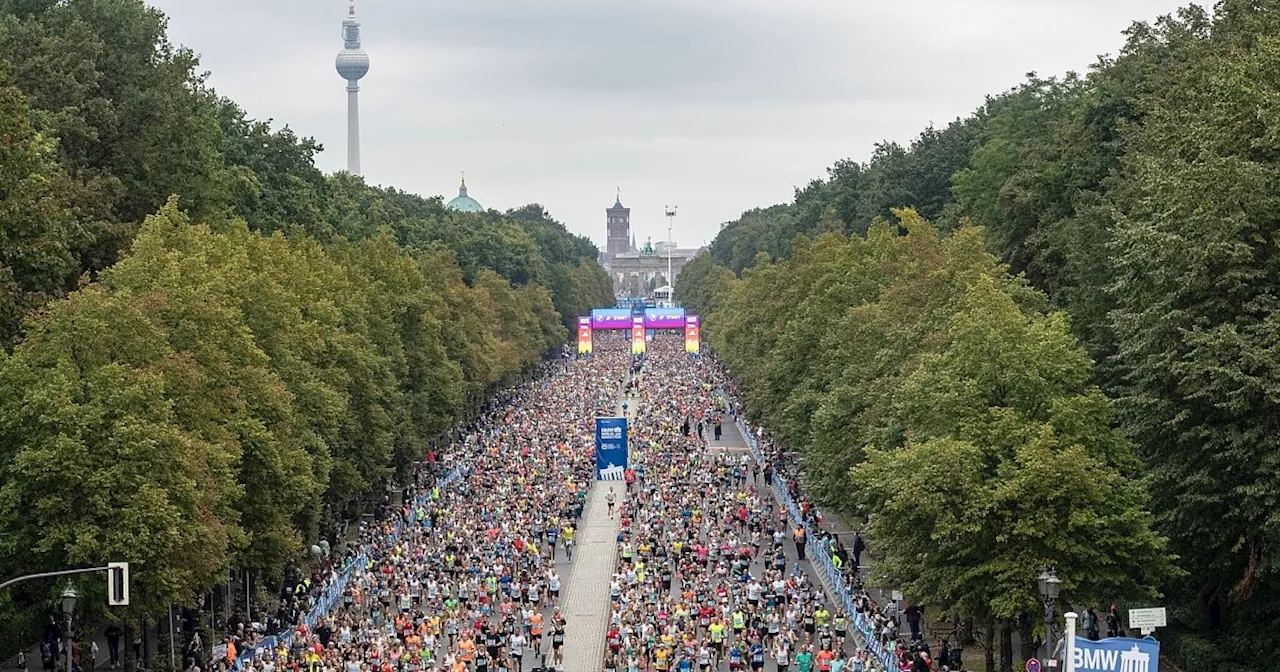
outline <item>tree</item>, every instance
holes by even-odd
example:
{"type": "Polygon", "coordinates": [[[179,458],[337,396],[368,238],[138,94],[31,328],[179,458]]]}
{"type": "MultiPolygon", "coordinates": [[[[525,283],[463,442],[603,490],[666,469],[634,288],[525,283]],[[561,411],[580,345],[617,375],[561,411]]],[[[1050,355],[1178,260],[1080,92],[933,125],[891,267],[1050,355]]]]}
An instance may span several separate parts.
{"type": "Polygon", "coordinates": [[[231,167],[229,172],[230,214],[245,220],[252,229],[268,233],[276,231],[301,231],[324,241],[332,241],[339,235],[325,215],[330,189],[323,174],[314,164],[315,157],[323,148],[311,138],[299,138],[287,125],[279,130],[272,130],[270,121],[254,121],[233,101],[221,99],[217,106],[221,145],[219,151],[231,167]]]}
{"type": "Polygon", "coordinates": [[[167,330],[148,315],[150,300],[113,296],[93,285],[56,304],[31,323],[28,337],[9,359],[0,360],[0,435],[4,451],[0,477],[0,560],[7,575],[126,560],[134,564],[134,600],[152,614],[165,604],[187,601],[223,577],[230,545],[240,534],[234,509],[241,495],[234,474],[238,451],[188,430],[168,396],[174,371],[186,364],[169,346],[167,330]]]}
{"type": "Polygon", "coordinates": [[[913,210],[899,210],[894,224],[876,222],[864,236],[827,233],[813,240],[798,236],[789,259],[771,262],[763,255],[718,294],[710,290],[714,261],[688,275],[686,291],[718,305],[706,320],[712,345],[743,386],[745,411],[800,454],[806,493],[828,507],[868,517],[882,577],[961,618],[998,622],[1008,634],[1038,602],[1036,577],[1047,564],[1057,566],[1070,600],[1150,600],[1163,582],[1176,574],[1165,540],[1153,531],[1146,489],[1130,447],[1116,427],[1107,398],[1091,382],[1093,364],[1070,332],[1065,315],[1047,312],[1048,300],[1015,277],[985,248],[983,231],[968,226],[942,236],[913,210]]]}
{"type": "Polygon", "coordinates": [[[448,356],[441,317],[446,311],[445,303],[431,291],[419,265],[399,248],[389,233],[385,233],[353,245],[338,247],[333,251],[353,283],[366,282],[365,293],[370,306],[369,317],[378,348],[391,362],[400,390],[400,401],[391,408],[397,431],[394,467],[401,472],[426,453],[427,443],[450,427],[463,411],[463,371],[459,363],[448,356]]]}
{"type": "Polygon", "coordinates": [[[262,248],[270,243],[242,228],[238,233],[215,235],[206,227],[195,225],[172,203],[146,222],[129,256],[106,273],[105,284],[121,295],[154,297],[159,318],[174,336],[171,345],[188,363],[175,385],[170,399],[191,430],[209,440],[233,444],[240,458],[236,465],[245,496],[238,502],[247,538],[237,550],[236,566],[276,573],[302,544],[296,517],[314,514],[330,464],[330,447],[346,407],[332,381],[343,379],[337,371],[317,371],[307,354],[316,352],[324,335],[303,317],[294,289],[306,284],[306,276],[278,277],[289,273],[290,257],[285,253],[265,264],[252,258],[274,254],[262,248]]]}
{"type": "Polygon", "coordinates": [[[729,290],[729,286],[736,279],[732,271],[722,265],[712,255],[704,254],[693,259],[684,266],[676,281],[676,294],[689,313],[709,316],[719,307],[719,303],[729,290]]]}
{"type": "Polygon", "coordinates": [[[866,461],[854,469],[850,492],[869,516],[869,530],[879,544],[878,572],[922,598],[939,601],[962,618],[1011,622],[1038,607],[1037,575],[1043,567],[1055,566],[1069,604],[1155,598],[1157,586],[1177,574],[1164,538],[1153,532],[1147,494],[1127,445],[1115,428],[1102,392],[1087,384],[1091,362],[1072,337],[1061,314],[1029,315],[989,276],[981,277],[962,294],[960,310],[952,316],[942,351],[927,355],[905,382],[897,402],[908,441],[902,448],[869,448],[866,461]]]}
{"type": "Polygon", "coordinates": [[[77,222],[69,193],[70,181],[56,163],[53,143],[37,132],[28,122],[30,111],[22,95],[15,89],[6,85],[0,72],[0,195],[0,293],[0,350],[9,347],[19,333],[24,316],[48,301],[60,296],[74,283],[77,267],[74,251],[84,235],[77,222]]]}
{"type": "MultiPolygon", "coordinates": [[[[1280,562],[1274,553],[1280,533],[1272,502],[1279,501],[1280,411],[1274,390],[1280,365],[1276,297],[1280,288],[1280,257],[1276,250],[1280,145],[1265,121],[1277,113],[1274,68],[1280,64],[1280,5],[1230,2],[1220,5],[1208,36],[1180,43],[1187,66],[1169,87],[1144,100],[1145,123],[1126,134],[1130,149],[1124,160],[1125,188],[1117,194],[1113,327],[1116,333],[1121,418],[1148,465],[1163,526],[1198,581],[1178,587],[1184,621],[1231,653],[1202,664],[1226,670],[1232,658],[1263,656],[1280,644],[1272,631],[1260,632],[1251,625],[1280,615],[1280,562]]],[[[1189,14],[1164,32],[1186,34],[1205,24],[1203,15],[1189,14]]]]}
{"type": "Polygon", "coordinates": [[[190,50],[174,48],[165,38],[165,19],[159,11],[130,0],[50,2],[11,2],[0,5],[0,59],[12,65],[12,82],[30,98],[36,128],[57,139],[62,166],[92,197],[93,237],[76,251],[85,270],[100,270],[114,261],[143,218],[164,204],[171,194],[180,193],[194,213],[202,219],[220,214],[228,203],[226,165],[218,150],[220,138],[214,100],[197,71],[197,59],[190,50]]]}

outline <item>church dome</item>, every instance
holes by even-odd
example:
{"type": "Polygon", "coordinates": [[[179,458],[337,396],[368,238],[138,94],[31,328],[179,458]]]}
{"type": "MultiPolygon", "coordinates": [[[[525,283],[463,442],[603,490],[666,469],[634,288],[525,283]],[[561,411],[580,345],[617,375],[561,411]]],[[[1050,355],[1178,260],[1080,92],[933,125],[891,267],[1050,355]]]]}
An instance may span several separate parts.
{"type": "Polygon", "coordinates": [[[464,212],[483,212],[484,210],[480,203],[468,196],[465,181],[463,177],[459,190],[459,195],[446,204],[446,208],[450,210],[464,212]]]}

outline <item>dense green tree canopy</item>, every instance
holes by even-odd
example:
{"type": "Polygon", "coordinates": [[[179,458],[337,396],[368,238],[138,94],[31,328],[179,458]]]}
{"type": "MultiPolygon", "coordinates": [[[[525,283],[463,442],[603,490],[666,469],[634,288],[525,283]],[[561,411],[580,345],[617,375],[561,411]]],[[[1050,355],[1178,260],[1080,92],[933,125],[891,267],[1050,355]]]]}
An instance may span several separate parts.
{"type": "Polygon", "coordinates": [[[23,315],[63,294],[75,280],[77,265],[74,253],[84,234],[73,209],[73,185],[57,163],[54,142],[32,127],[25,97],[15,88],[5,85],[4,73],[0,70],[0,220],[0,310],[0,343],[7,342],[20,331],[23,315]]]}
{"type": "Polygon", "coordinates": [[[745,410],[800,452],[807,493],[848,514],[868,516],[878,578],[945,609],[952,616],[1013,627],[1035,611],[1039,599],[1036,577],[1045,566],[1057,566],[1066,599],[1078,603],[1153,599],[1164,582],[1177,575],[1166,539],[1154,531],[1148,493],[1130,444],[1116,425],[1109,401],[1091,381],[1093,364],[1070,332],[1065,314],[1047,311],[1048,302],[985,249],[982,231],[968,226],[943,236],[912,210],[895,211],[896,224],[876,223],[863,235],[824,234],[814,240],[798,239],[792,257],[772,264],[761,258],[738,279],[711,260],[690,277],[689,295],[715,306],[706,319],[710,343],[744,388],[745,410]]]}
{"type": "MultiPolygon", "coordinates": [[[[985,247],[1040,294],[1006,286],[1018,306],[1034,315],[1052,309],[1097,365],[1071,369],[1099,390],[1074,393],[1086,409],[1072,414],[1077,427],[1114,428],[1131,443],[1135,464],[1119,449],[1094,453],[1109,441],[1063,441],[1064,426],[1049,418],[1027,418],[1023,446],[1005,453],[1015,483],[1019,457],[1082,449],[1099,463],[1080,472],[1141,476],[1150,488],[1156,528],[1194,580],[1156,582],[1174,619],[1166,647],[1191,669],[1233,670],[1280,647],[1275,631],[1255,628],[1280,618],[1280,566],[1275,508],[1280,503],[1278,405],[1276,220],[1280,154],[1275,141],[1280,1],[1223,0],[1210,11],[1194,6],[1128,30],[1117,55],[1100,58],[1086,74],[1051,79],[1031,74],[1023,85],[989,98],[974,114],[940,129],[928,129],[909,147],[881,144],[866,163],[843,160],[797,192],[793,203],[751,210],[726,225],[711,246],[712,257],[691,268],[679,291],[706,317],[705,333],[742,381],[748,408],[773,432],[801,450],[815,494],[830,505],[863,511],[892,504],[892,497],[860,498],[897,471],[945,452],[958,470],[972,456],[989,454],[981,441],[952,434],[926,439],[912,434],[903,399],[925,343],[931,352],[954,334],[947,299],[957,287],[940,278],[913,286],[897,275],[944,268],[956,258],[919,249],[921,268],[897,267],[887,251],[813,252],[834,243],[823,232],[858,233],[889,208],[915,206],[947,233],[968,221],[982,226],[985,247]],[[857,465],[860,487],[849,493],[848,467],[857,465]]],[[[842,245],[858,250],[912,229],[905,221],[892,230],[842,245]]],[[[880,545],[896,543],[890,518],[871,518],[880,545]]],[[[981,499],[999,494],[966,487],[962,497],[981,499]]],[[[1093,486],[1070,493],[1089,502],[1093,486]]],[[[938,378],[929,394],[947,389],[938,378]]]]}

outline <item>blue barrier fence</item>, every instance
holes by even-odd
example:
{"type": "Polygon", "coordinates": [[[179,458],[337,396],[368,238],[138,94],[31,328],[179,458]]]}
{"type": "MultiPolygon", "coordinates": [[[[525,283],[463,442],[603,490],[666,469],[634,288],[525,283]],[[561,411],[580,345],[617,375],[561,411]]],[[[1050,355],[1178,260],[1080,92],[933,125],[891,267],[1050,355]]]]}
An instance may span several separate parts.
{"type": "MultiPolygon", "coordinates": [[[[302,623],[306,625],[308,632],[313,632],[315,628],[329,613],[341,597],[353,575],[368,568],[369,558],[366,549],[362,551],[342,569],[335,580],[324,592],[303,618],[302,623]]],[[[288,647],[291,643],[296,626],[281,635],[266,637],[253,647],[247,647],[236,657],[235,670],[243,670],[245,665],[257,657],[282,645],[288,647]]],[[[449,487],[457,482],[471,470],[465,465],[460,465],[449,472],[438,481],[437,485],[441,488],[449,487]]],[[[399,535],[407,523],[404,515],[395,518],[394,535],[399,535]]],[[[426,502],[427,495],[417,495],[414,505],[410,510],[410,514],[426,502]]]]}
{"type": "MultiPolygon", "coordinates": [[[[846,586],[842,572],[834,566],[827,549],[817,544],[809,544],[806,548],[808,558],[815,569],[823,575],[851,620],[853,626],[861,635],[867,649],[887,671],[898,672],[902,670],[892,651],[882,647],[872,626],[864,616],[856,610],[854,601],[846,586]]],[[[772,486],[787,509],[792,520],[805,529],[806,539],[816,539],[812,529],[791,496],[781,475],[775,474],[772,486]]],[[[755,436],[740,416],[735,416],[735,423],[746,441],[756,460],[762,463],[764,459],[755,436]]],[[[721,400],[729,404],[721,391],[721,400]]]]}

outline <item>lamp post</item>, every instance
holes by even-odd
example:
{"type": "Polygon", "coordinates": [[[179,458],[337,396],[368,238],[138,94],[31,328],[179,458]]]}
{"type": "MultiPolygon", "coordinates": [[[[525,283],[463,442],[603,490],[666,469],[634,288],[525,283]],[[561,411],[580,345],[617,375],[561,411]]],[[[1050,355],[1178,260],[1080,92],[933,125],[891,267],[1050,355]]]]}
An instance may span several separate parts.
{"type": "Polygon", "coordinates": [[[1045,641],[1045,660],[1052,659],[1054,654],[1053,632],[1054,618],[1054,606],[1060,590],[1061,582],[1052,568],[1046,568],[1038,578],[1040,592],[1044,602],[1046,634],[1045,641]]]}
{"type": "Polygon", "coordinates": [[[78,593],[73,583],[69,579],[61,595],[61,604],[65,619],[65,644],[67,655],[66,672],[73,672],[73,650],[74,642],[72,634],[72,617],[78,597],[78,593]]]}
{"type": "Polygon", "coordinates": [[[672,277],[672,255],[674,246],[672,233],[673,229],[673,221],[677,211],[677,206],[664,206],[666,216],[668,219],[668,243],[667,247],[668,265],[667,281],[670,289],[668,295],[668,302],[674,307],[674,280],[672,277]]]}

